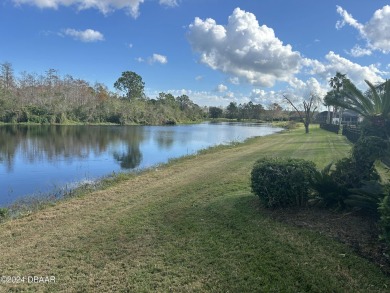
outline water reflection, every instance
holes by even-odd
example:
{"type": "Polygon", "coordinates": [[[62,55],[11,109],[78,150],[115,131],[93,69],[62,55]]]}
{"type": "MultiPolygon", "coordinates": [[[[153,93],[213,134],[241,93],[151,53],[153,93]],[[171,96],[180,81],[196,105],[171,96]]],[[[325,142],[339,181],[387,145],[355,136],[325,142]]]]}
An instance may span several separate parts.
{"type": "Polygon", "coordinates": [[[110,145],[127,144],[127,150],[121,153],[115,152],[114,157],[125,169],[135,168],[140,164],[142,156],[139,146],[144,138],[144,134],[139,127],[134,127],[130,128],[124,127],[74,126],[56,126],[44,125],[40,126],[22,125],[5,125],[0,128],[0,161],[5,163],[6,168],[8,172],[12,171],[16,160],[15,155],[18,151],[22,155],[25,161],[32,163],[44,161],[51,162],[62,160],[69,162],[84,158],[88,158],[92,153],[98,156],[107,151],[110,145]]]}
{"type": "Polygon", "coordinates": [[[124,170],[142,169],[160,163],[164,163],[172,158],[194,153],[200,149],[213,145],[235,141],[241,141],[252,136],[259,136],[273,133],[279,130],[266,126],[222,123],[218,124],[203,123],[205,124],[174,126],[90,126],[8,125],[0,126],[0,206],[10,203],[19,197],[28,194],[46,192],[56,187],[86,179],[93,179],[124,170]]]}

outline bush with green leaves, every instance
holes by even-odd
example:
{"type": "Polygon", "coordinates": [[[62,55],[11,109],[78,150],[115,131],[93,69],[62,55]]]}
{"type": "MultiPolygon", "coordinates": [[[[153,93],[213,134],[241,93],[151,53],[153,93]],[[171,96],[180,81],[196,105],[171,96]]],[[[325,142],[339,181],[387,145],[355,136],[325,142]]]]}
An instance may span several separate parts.
{"type": "Polygon", "coordinates": [[[338,184],[344,188],[360,188],[364,182],[371,181],[378,181],[380,177],[375,168],[375,161],[383,156],[384,152],[387,148],[387,142],[381,138],[371,136],[366,137],[361,137],[352,148],[351,157],[340,159],[335,165],[336,169],[332,172],[332,176],[338,184]]]}
{"type": "Polygon", "coordinates": [[[9,213],[9,212],[8,208],[0,208],[0,222],[8,217],[9,213]]]}
{"type": "Polygon", "coordinates": [[[333,175],[335,170],[332,170],[333,163],[331,163],[324,168],[324,169],[320,171],[316,171],[313,177],[312,176],[311,186],[315,192],[313,197],[310,201],[311,204],[317,206],[327,208],[334,208],[337,210],[343,210],[345,207],[345,200],[348,194],[348,190],[340,184],[337,181],[333,175]]]}
{"type": "Polygon", "coordinates": [[[298,207],[305,206],[308,200],[310,189],[310,183],[316,171],[314,162],[299,159],[287,158],[262,158],[257,161],[254,166],[251,173],[251,183],[252,191],[257,195],[258,195],[262,203],[268,208],[287,207],[298,207]]]}
{"type": "Polygon", "coordinates": [[[383,186],[377,181],[369,181],[363,182],[361,188],[353,188],[348,190],[349,194],[345,200],[345,204],[349,207],[373,218],[378,219],[379,217],[379,211],[378,207],[382,201],[385,196],[383,186]]]}
{"type": "Polygon", "coordinates": [[[389,246],[390,248],[390,194],[388,191],[388,193],[381,201],[379,205],[378,209],[380,216],[379,224],[380,230],[380,239],[386,242],[389,246]]]}

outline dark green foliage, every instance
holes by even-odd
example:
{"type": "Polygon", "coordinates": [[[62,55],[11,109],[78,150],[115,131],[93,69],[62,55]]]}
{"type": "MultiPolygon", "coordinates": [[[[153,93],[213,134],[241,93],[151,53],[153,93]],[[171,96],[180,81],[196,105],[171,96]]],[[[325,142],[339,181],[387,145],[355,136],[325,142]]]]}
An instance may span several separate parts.
{"type": "Polygon", "coordinates": [[[336,163],[336,168],[332,175],[337,183],[346,188],[357,188],[361,187],[364,181],[379,180],[379,176],[374,166],[375,160],[383,156],[384,152],[387,148],[387,142],[381,138],[372,136],[366,137],[362,136],[356,143],[354,146],[350,157],[342,159],[336,163]]]}
{"type": "Polygon", "coordinates": [[[379,176],[374,165],[375,160],[379,158],[383,155],[383,150],[387,148],[387,144],[383,139],[376,137],[361,137],[354,146],[350,157],[339,160],[335,165],[335,170],[331,171],[330,165],[320,173],[317,173],[312,185],[317,192],[317,202],[321,202],[323,206],[328,207],[343,209],[347,206],[360,209],[372,215],[376,215],[376,206],[379,201],[381,192],[377,190],[380,186],[378,182],[379,176]]]}
{"type": "Polygon", "coordinates": [[[313,162],[307,161],[301,159],[283,158],[262,158],[255,163],[251,173],[251,186],[253,191],[268,208],[286,207],[290,207],[294,206],[298,207],[305,206],[308,200],[310,183],[315,172],[315,166],[313,162]]]}
{"type": "Polygon", "coordinates": [[[375,168],[373,161],[357,161],[352,158],[344,158],[335,163],[336,167],[332,174],[333,177],[336,182],[345,188],[357,188],[361,186],[364,181],[378,180],[379,176],[375,168]]]}
{"type": "Polygon", "coordinates": [[[185,94],[175,98],[172,94],[162,94],[163,100],[156,101],[146,98],[143,91],[144,85],[141,77],[131,72],[124,72],[117,82],[115,87],[125,93],[123,99],[111,92],[102,84],[97,83],[92,87],[88,82],[68,76],[62,77],[54,70],[49,70],[46,75],[40,76],[25,73],[13,83],[9,82],[9,87],[5,88],[0,82],[0,122],[12,123],[63,124],[70,122],[95,123],[140,124],[162,124],[166,121],[186,122],[193,121],[199,121],[207,116],[203,109],[191,101],[185,94]]]}
{"type": "Polygon", "coordinates": [[[143,78],[136,73],[131,71],[124,71],[119,79],[114,83],[114,87],[119,90],[124,92],[127,99],[135,99],[144,98],[144,88],[145,84],[142,79],[143,78]]]}
{"type": "Polygon", "coordinates": [[[7,218],[9,214],[9,212],[8,208],[0,208],[0,221],[1,221],[7,218]]]}
{"type": "Polygon", "coordinates": [[[369,216],[376,218],[379,216],[378,211],[378,206],[383,198],[384,198],[383,189],[382,185],[377,181],[369,181],[367,182],[363,182],[362,186],[359,188],[350,189],[348,198],[345,200],[345,204],[348,206],[358,210],[369,216]]]}
{"type": "Polygon", "coordinates": [[[390,246],[390,193],[388,192],[387,191],[387,195],[380,201],[378,209],[380,216],[379,224],[380,230],[381,231],[380,238],[384,241],[390,246]]]}
{"type": "Polygon", "coordinates": [[[348,190],[337,182],[334,177],[331,168],[333,164],[327,165],[323,170],[315,172],[311,182],[311,186],[316,192],[315,196],[310,202],[315,205],[327,208],[335,208],[339,210],[345,208],[345,204],[344,201],[348,194],[348,190]]]}
{"type": "Polygon", "coordinates": [[[223,111],[221,108],[217,107],[209,107],[209,117],[212,118],[218,118],[222,117],[223,111]]]}
{"type": "Polygon", "coordinates": [[[361,162],[365,161],[367,162],[374,161],[381,158],[385,153],[385,151],[388,147],[389,142],[378,136],[362,136],[357,142],[354,146],[352,150],[352,156],[356,161],[361,162]]]}
{"type": "Polygon", "coordinates": [[[381,184],[376,180],[378,175],[373,168],[371,176],[376,179],[369,181],[365,181],[361,179],[363,177],[358,172],[356,166],[351,158],[344,158],[336,163],[336,170],[331,170],[332,164],[330,164],[324,168],[321,172],[317,171],[313,177],[311,184],[312,187],[316,193],[314,198],[310,201],[315,204],[327,208],[334,208],[338,210],[342,210],[348,208],[361,211],[365,214],[375,217],[378,217],[377,208],[379,203],[383,196],[383,192],[381,184]]]}

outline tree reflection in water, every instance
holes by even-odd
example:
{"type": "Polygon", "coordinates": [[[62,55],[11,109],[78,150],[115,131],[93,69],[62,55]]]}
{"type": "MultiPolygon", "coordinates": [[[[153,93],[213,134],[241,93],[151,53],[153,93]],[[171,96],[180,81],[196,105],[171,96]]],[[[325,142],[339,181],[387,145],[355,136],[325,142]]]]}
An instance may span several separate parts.
{"type": "Polygon", "coordinates": [[[100,126],[63,126],[41,125],[5,125],[0,127],[0,163],[5,165],[7,172],[12,172],[16,158],[16,153],[19,152],[24,159],[31,163],[46,161],[53,162],[60,160],[64,160],[70,163],[79,159],[88,157],[92,154],[99,155],[107,151],[110,145],[115,145],[122,144],[127,145],[127,151],[122,153],[114,152],[113,155],[114,159],[120,162],[121,167],[125,169],[132,169],[138,167],[142,159],[142,154],[139,147],[144,138],[143,132],[140,127],[100,126]]]}

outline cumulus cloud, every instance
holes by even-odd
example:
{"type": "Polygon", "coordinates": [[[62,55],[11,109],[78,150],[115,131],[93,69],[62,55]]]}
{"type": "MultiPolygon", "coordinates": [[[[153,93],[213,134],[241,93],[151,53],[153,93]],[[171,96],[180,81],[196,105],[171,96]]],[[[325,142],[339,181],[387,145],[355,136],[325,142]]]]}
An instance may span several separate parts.
{"type": "Polygon", "coordinates": [[[346,52],[349,54],[354,57],[368,56],[372,54],[372,51],[370,49],[366,48],[362,48],[358,45],[356,45],[349,51],[351,52],[346,52]]]}
{"type": "Polygon", "coordinates": [[[355,20],[352,15],[347,12],[346,10],[339,6],[337,6],[337,11],[343,19],[336,23],[336,28],[340,29],[347,24],[358,30],[361,37],[367,41],[367,46],[371,49],[380,51],[385,54],[390,53],[390,5],[385,5],[382,9],[378,9],[373,15],[371,19],[365,24],[362,24],[355,20]]]}
{"type": "Polygon", "coordinates": [[[148,62],[151,64],[156,63],[164,64],[168,63],[168,60],[166,56],[158,54],[153,54],[152,56],[148,58],[148,62]]]}
{"type": "MultiPolygon", "coordinates": [[[[225,94],[221,95],[221,94],[215,92],[205,91],[196,91],[188,89],[177,89],[175,90],[169,90],[166,92],[170,93],[175,96],[187,95],[193,102],[199,105],[204,106],[221,106],[226,107],[230,102],[231,101],[236,99],[234,97],[230,98],[228,98],[225,94]]],[[[152,94],[152,96],[156,96],[158,95],[157,91],[156,93],[152,94]]]]}
{"type": "Polygon", "coordinates": [[[228,89],[228,87],[227,86],[223,84],[219,84],[216,89],[216,91],[222,93],[227,91],[228,89]]]}
{"type": "MultiPolygon", "coordinates": [[[[137,18],[139,15],[139,7],[145,0],[12,0],[16,5],[29,4],[43,9],[46,8],[57,9],[61,6],[76,6],[78,10],[82,10],[94,8],[99,10],[104,14],[117,10],[125,9],[132,17],[137,18]]],[[[170,2],[169,0],[164,2],[170,2]]]]}
{"type": "Polygon", "coordinates": [[[97,31],[91,29],[87,29],[83,31],[72,29],[69,28],[64,30],[64,34],[68,36],[70,36],[76,40],[79,40],[83,42],[91,42],[102,41],[105,39],[104,38],[103,34],[97,31]]]}
{"type": "Polygon", "coordinates": [[[193,50],[200,53],[200,61],[213,69],[226,73],[234,77],[238,77],[252,84],[269,87],[274,85],[276,81],[288,81],[299,71],[301,58],[300,53],[292,50],[291,45],[284,45],[275,35],[273,29],[264,25],[260,26],[254,14],[236,8],[228,19],[228,25],[218,25],[215,20],[210,18],[203,20],[197,17],[189,27],[188,38],[193,50]]]}
{"type": "Polygon", "coordinates": [[[159,4],[161,5],[170,6],[168,7],[173,7],[178,6],[178,1],[176,0],[159,0],[159,4]]]}
{"type": "Polygon", "coordinates": [[[364,78],[374,83],[377,82],[383,82],[384,80],[381,76],[387,73],[382,71],[378,67],[378,65],[372,64],[368,66],[364,66],[360,65],[340,56],[332,51],[331,51],[325,56],[326,62],[320,62],[316,60],[305,59],[303,63],[309,68],[309,74],[316,75],[320,76],[323,80],[327,80],[331,77],[334,76],[336,72],[346,73],[348,78],[352,81],[359,87],[366,87],[364,80],[364,78]]]}
{"type": "Polygon", "coordinates": [[[240,83],[239,78],[237,77],[230,77],[229,80],[229,82],[235,85],[239,85],[240,83]]]}
{"type": "Polygon", "coordinates": [[[254,88],[250,93],[249,98],[252,102],[256,104],[260,104],[264,106],[267,106],[275,102],[280,102],[282,92],[270,91],[266,91],[262,89],[254,88]]]}

